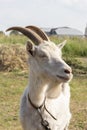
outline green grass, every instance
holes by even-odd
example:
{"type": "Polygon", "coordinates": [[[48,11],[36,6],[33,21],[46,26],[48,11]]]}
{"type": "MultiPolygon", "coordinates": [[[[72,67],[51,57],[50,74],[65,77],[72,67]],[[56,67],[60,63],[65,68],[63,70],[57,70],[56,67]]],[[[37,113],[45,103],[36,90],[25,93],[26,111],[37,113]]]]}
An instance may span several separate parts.
{"type": "Polygon", "coordinates": [[[14,72],[15,73],[2,73],[4,72],[0,73],[0,130],[21,130],[21,126],[20,125],[18,115],[19,117],[19,106],[20,98],[25,86],[26,86],[27,82],[27,78],[28,78],[26,74],[21,74],[23,73],[18,74],[14,72]]]}
{"type": "Polygon", "coordinates": [[[67,42],[66,46],[64,48],[64,55],[66,56],[77,57],[77,56],[81,57],[79,56],[83,57],[87,56],[87,39],[76,38],[74,39],[68,39],[67,42]]]}
{"type": "MultiPolygon", "coordinates": [[[[8,72],[10,73],[4,72],[0,72],[0,130],[22,130],[21,127],[19,119],[19,112],[20,98],[24,90],[24,89],[28,82],[28,74],[23,72],[8,72]]],[[[70,130],[87,130],[87,77],[83,76],[85,77],[74,77],[74,78],[70,84],[71,84],[71,107],[72,117],[70,125],[70,130]]]]}
{"type": "Polygon", "coordinates": [[[25,44],[27,40],[27,38],[25,36],[21,35],[8,35],[10,36],[6,35],[0,35],[0,44],[25,44]]]}
{"type": "Polygon", "coordinates": [[[71,37],[73,38],[65,37],[53,37],[55,36],[49,38],[57,44],[61,42],[66,39],[67,40],[67,44],[65,46],[63,50],[63,54],[65,57],[69,57],[67,56],[72,57],[79,57],[77,56],[81,57],[79,56],[83,57],[86,57],[87,55],[87,39],[78,37],[71,37]]]}
{"type": "MultiPolygon", "coordinates": [[[[63,37],[51,36],[50,39],[57,44],[61,42],[66,39],[67,41],[67,43],[63,50],[63,55],[67,57],[69,56],[70,57],[76,57],[74,56],[79,57],[77,56],[81,57],[80,56],[82,57],[86,57],[87,55],[87,39],[83,38],[75,37],[70,38],[68,37],[63,37]]],[[[24,36],[22,35],[10,35],[8,36],[4,35],[0,35],[0,44],[25,44],[28,39],[24,36]]]]}
{"type": "Polygon", "coordinates": [[[87,130],[87,77],[83,76],[85,77],[74,77],[73,81],[72,79],[71,88],[71,104],[72,118],[70,128],[70,130],[87,130]]]}

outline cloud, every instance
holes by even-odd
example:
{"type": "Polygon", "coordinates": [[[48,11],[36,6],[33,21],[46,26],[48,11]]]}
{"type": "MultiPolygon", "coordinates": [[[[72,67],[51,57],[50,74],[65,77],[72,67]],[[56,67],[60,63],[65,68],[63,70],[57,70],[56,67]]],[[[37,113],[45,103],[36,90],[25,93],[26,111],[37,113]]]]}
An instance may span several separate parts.
{"type": "Polygon", "coordinates": [[[83,13],[86,15],[87,9],[87,0],[60,0],[60,2],[63,6],[69,10],[73,10],[72,11],[77,13],[78,11],[78,15],[80,12],[83,16],[82,12],[83,13]]]}
{"type": "Polygon", "coordinates": [[[87,0],[61,0],[62,3],[68,6],[72,6],[83,7],[87,7],[87,0]]]}
{"type": "Polygon", "coordinates": [[[0,3],[6,3],[16,1],[14,0],[0,0],[0,3]]]}
{"type": "Polygon", "coordinates": [[[65,5],[72,6],[74,4],[78,3],[79,0],[61,0],[63,4],[64,3],[65,5]]]}

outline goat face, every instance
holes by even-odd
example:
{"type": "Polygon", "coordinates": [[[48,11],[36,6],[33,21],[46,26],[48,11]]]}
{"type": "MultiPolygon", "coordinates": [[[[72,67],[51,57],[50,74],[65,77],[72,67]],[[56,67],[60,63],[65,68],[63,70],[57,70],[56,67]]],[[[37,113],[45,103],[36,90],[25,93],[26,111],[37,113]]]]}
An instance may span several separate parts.
{"type": "Polygon", "coordinates": [[[63,47],[65,43],[65,40],[64,42],[59,44],[58,46],[56,45],[52,42],[44,41],[44,43],[42,43],[38,46],[36,46],[32,44],[28,41],[27,45],[26,49],[27,47],[27,51],[30,56],[30,66],[32,66],[33,71],[38,71],[35,73],[39,74],[37,73],[45,74],[46,77],[49,76],[49,78],[55,79],[61,82],[65,82],[70,81],[70,80],[72,77],[72,71],[70,67],[63,61],[65,60],[62,60],[62,55],[61,50],[63,47]]]}
{"type": "Polygon", "coordinates": [[[41,74],[45,75],[45,77],[49,76],[48,80],[49,79],[51,78],[53,79],[57,79],[59,81],[69,81],[71,79],[72,75],[72,71],[70,67],[62,60],[61,55],[61,50],[62,48],[65,44],[65,42],[62,43],[57,46],[53,43],[52,43],[48,37],[40,28],[33,26],[29,26],[25,28],[21,27],[12,27],[8,29],[7,30],[7,31],[14,30],[18,31],[22,33],[30,39],[30,41],[28,41],[27,46],[27,51],[30,56],[29,62],[30,64],[30,68],[31,66],[30,70],[36,74],[41,74]],[[33,43],[36,44],[36,45],[33,45],[33,43]],[[39,46],[36,46],[37,44],[39,46]]]}

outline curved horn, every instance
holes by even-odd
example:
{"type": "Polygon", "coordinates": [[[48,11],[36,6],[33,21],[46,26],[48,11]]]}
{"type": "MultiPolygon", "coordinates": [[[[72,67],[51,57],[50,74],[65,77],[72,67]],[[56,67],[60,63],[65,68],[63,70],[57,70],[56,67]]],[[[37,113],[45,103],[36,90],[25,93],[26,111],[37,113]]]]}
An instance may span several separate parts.
{"type": "Polygon", "coordinates": [[[50,41],[50,40],[45,32],[43,31],[39,28],[35,26],[26,26],[26,28],[30,29],[37,33],[43,40],[50,41]]]}
{"type": "Polygon", "coordinates": [[[43,39],[37,34],[33,31],[33,30],[21,27],[10,27],[12,28],[8,28],[6,31],[14,30],[18,31],[22,33],[35,43],[37,45],[43,42],[43,39]]]}

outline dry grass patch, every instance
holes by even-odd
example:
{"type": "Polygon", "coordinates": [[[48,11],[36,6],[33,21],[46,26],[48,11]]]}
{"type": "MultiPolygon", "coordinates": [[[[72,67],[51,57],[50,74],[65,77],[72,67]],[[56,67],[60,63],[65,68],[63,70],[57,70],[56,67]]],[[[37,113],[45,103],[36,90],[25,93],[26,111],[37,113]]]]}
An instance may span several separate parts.
{"type": "Polygon", "coordinates": [[[1,44],[0,47],[0,71],[6,70],[7,71],[20,70],[18,69],[25,70],[27,67],[27,60],[26,59],[27,57],[25,49],[25,46],[21,45],[23,46],[16,44],[17,45],[12,44],[14,45],[10,44],[12,45],[5,45],[1,44]]]}

